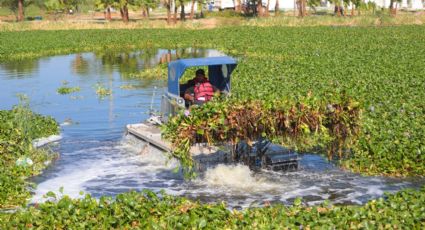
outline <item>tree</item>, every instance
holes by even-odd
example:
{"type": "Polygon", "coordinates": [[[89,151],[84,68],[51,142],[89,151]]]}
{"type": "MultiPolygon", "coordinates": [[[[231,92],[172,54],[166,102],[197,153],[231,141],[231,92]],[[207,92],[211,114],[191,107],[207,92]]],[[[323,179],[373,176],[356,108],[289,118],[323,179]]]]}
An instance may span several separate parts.
{"type": "Polygon", "coordinates": [[[178,23],[177,22],[177,18],[178,6],[178,2],[177,0],[173,0],[174,10],[174,14],[173,16],[174,24],[178,23]]]}
{"type": "Polygon", "coordinates": [[[0,6],[6,7],[8,8],[15,14],[17,21],[24,21],[24,8],[35,2],[39,2],[38,1],[32,0],[0,0],[0,6]]]}
{"type": "Polygon", "coordinates": [[[120,10],[120,14],[124,23],[128,23],[129,21],[129,12],[128,10],[129,0],[115,0],[117,6],[118,6],[120,10]]]}
{"type": "Polygon", "coordinates": [[[343,6],[342,0],[329,0],[330,3],[334,4],[335,7],[334,12],[335,14],[336,12],[337,16],[339,16],[344,15],[343,10],[342,4],[343,6]]]}
{"type": "Polygon", "coordinates": [[[352,16],[354,16],[355,9],[357,9],[358,15],[360,15],[360,9],[365,7],[365,4],[363,0],[350,0],[352,4],[351,15],[352,16]]]}
{"type": "Polygon", "coordinates": [[[95,4],[98,9],[104,9],[105,11],[105,19],[109,21],[112,20],[111,11],[112,7],[115,3],[115,1],[113,0],[97,0],[95,4]]]}
{"type": "Polygon", "coordinates": [[[297,2],[297,4],[299,15],[299,17],[303,17],[306,16],[306,6],[307,2],[306,1],[308,0],[297,0],[296,4],[297,2]]]}
{"type": "Polygon", "coordinates": [[[258,17],[262,17],[263,15],[263,11],[262,0],[257,0],[257,4],[256,9],[257,15],[258,17]]]}
{"type": "Polygon", "coordinates": [[[198,1],[194,0],[191,0],[191,6],[190,19],[192,20],[194,17],[194,9],[195,3],[198,1]]]}
{"type": "Polygon", "coordinates": [[[309,9],[313,9],[314,13],[316,13],[316,7],[320,5],[320,0],[308,0],[307,5],[311,8],[309,9]]]}
{"type": "Polygon", "coordinates": [[[235,7],[235,12],[240,13],[241,13],[241,8],[242,10],[241,4],[241,0],[236,0],[235,3],[236,4],[235,7]]]}
{"type": "Polygon", "coordinates": [[[265,10],[265,16],[267,16],[268,18],[269,14],[270,0],[267,0],[267,2],[265,10]]]}
{"type": "Polygon", "coordinates": [[[44,3],[45,8],[49,11],[57,13],[58,12],[63,12],[78,11],[79,7],[79,5],[83,3],[84,0],[46,0],[44,3]]]}
{"type": "Polygon", "coordinates": [[[180,10],[180,19],[181,21],[185,21],[185,4],[187,0],[179,0],[180,10]]]}
{"type": "Polygon", "coordinates": [[[162,2],[165,7],[167,10],[167,23],[170,24],[171,22],[171,14],[172,0],[163,0],[163,2],[162,2]]]}
{"type": "Polygon", "coordinates": [[[389,5],[391,15],[396,16],[397,12],[398,4],[401,3],[401,0],[390,0],[390,7],[389,5]]]}
{"type": "Polygon", "coordinates": [[[280,9],[279,4],[279,0],[276,0],[275,9],[275,16],[278,16],[280,12],[280,10],[279,7],[280,9]]]}

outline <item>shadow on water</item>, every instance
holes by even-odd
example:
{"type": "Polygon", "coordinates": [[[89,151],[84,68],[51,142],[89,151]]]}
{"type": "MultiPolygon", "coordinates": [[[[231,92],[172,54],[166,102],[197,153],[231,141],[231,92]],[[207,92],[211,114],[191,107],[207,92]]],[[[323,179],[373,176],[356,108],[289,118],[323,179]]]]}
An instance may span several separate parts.
{"type": "Polygon", "coordinates": [[[140,152],[144,144],[129,137],[123,137],[125,124],[141,122],[147,118],[153,94],[155,91],[154,106],[160,105],[160,97],[165,89],[164,81],[152,79],[140,79],[128,77],[134,74],[178,58],[217,56],[224,55],[218,51],[207,49],[188,49],[175,50],[153,49],[134,51],[107,51],[57,56],[25,61],[0,63],[0,109],[9,109],[18,102],[17,93],[27,94],[31,99],[31,108],[38,113],[52,116],[61,123],[63,139],[51,148],[60,153],[60,157],[41,175],[33,179],[38,185],[33,198],[34,202],[43,200],[42,195],[50,191],[58,192],[60,187],[64,187],[64,193],[77,198],[81,190],[97,196],[106,195],[113,195],[131,190],[150,189],[154,191],[164,190],[171,194],[184,196],[207,202],[215,202],[223,200],[231,207],[239,208],[251,206],[262,206],[264,202],[289,204],[295,197],[303,197],[306,203],[313,204],[328,199],[335,203],[344,204],[359,204],[380,196],[385,192],[393,192],[403,188],[420,186],[424,182],[378,177],[366,177],[342,171],[330,164],[318,155],[302,155],[301,170],[294,172],[278,173],[265,171],[257,173],[252,172],[244,165],[218,165],[201,173],[198,179],[186,182],[180,173],[174,173],[178,163],[155,149],[145,152],[140,152]],[[70,87],[80,87],[81,91],[66,95],[57,94],[57,90],[65,80],[70,87]],[[99,84],[111,90],[111,94],[101,98],[96,93],[95,86],[99,84]],[[133,90],[124,89],[125,85],[134,85],[133,90]]]}

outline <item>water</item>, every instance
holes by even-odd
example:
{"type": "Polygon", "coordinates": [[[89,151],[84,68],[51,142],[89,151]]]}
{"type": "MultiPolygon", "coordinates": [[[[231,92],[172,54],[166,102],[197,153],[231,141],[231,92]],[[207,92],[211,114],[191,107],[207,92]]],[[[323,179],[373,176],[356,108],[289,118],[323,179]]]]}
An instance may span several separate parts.
{"type": "Polygon", "coordinates": [[[184,57],[217,56],[222,53],[212,50],[198,50],[190,49],[175,51],[153,49],[144,51],[128,52],[118,52],[88,53],[49,57],[33,60],[9,63],[0,63],[0,109],[9,109],[19,102],[15,94],[24,93],[31,99],[31,108],[38,113],[52,116],[62,124],[61,140],[50,147],[60,153],[60,158],[47,168],[43,174],[32,179],[39,185],[34,191],[33,202],[40,202],[47,191],[57,191],[63,186],[64,193],[74,197],[80,197],[80,190],[98,197],[104,195],[114,195],[131,190],[150,189],[156,191],[164,190],[171,194],[187,197],[205,202],[216,202],[225,201],[231,208],[241,208],[264,205],[266,203],[280,203],[289,204],[297,197],[302,197],[307,204],[319,203],[326,199],[338,204],[361,204],[370,199],[382,196],[384,192],[394,192],[407,187],[419,187],[424,181],[407,180],[378,177],[366,177],[342,171],[330,164],[319,155],[302,155],[299,171],[282,173],[266,172],[253,173],[244,165],[218,165],[209,169],[193,181],[184,181],[182,175],[174,172],[179,163],[169,158],[157,150],[143,148],[144,143],[124,135],[126,124],[146,120],[153,92],[156,91],[154,105],[160,105],[160,95],[165,89],[165,82],[154,80],[137,80],[127,77],[143,69],[152,67],[167,58],[168,52],[173,59],[177,55],[184,57]],[[60,95],[55,91],[63,85],[64,80],[71,87],[79,86],[82,91],[67,95],[60,95]],[[112,94],[102,99],[94,92],[96,83],[112,90],[112,94]],[[133,90],[123,89],[126,85],[134,85],[133,90]]]}

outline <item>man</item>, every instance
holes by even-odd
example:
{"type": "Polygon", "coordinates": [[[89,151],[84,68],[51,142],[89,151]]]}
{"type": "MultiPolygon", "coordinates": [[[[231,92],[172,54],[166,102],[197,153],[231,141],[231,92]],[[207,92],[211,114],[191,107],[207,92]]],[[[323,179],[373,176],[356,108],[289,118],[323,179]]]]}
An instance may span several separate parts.
{"type": "Polygon", "coordinates": [[[215,94],[219,95],[219,91],[216,87],[211,84],[205,76],[205,73],[203,69],[198,69],[195,74],[194,82],[194,86],[190,87],[186,90],[184,95],[184,99],[191,102],[193,104],[201,105],[206,102],[210,101],[215,94]]]}

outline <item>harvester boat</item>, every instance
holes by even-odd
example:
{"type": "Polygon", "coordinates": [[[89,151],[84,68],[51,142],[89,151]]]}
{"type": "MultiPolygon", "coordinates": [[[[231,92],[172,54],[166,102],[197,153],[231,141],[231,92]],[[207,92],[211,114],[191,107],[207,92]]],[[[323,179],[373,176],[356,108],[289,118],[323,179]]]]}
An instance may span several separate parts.
{"type": "MultiPolygon", "coordinates": [[[[161,96],[161,110],[159,114],[151,113],[151,117],[146,121],[136,124],[127,124],[127,133],[147,143],[147,146],[151,146],[165,152],[173,152],[172,144],[168,141],[162,138],[159,125],[166,123],[170,117],[175,116],[178,111],[186,108],[191,104],[184,99],[184,92],[189,86],[186,84],[180,84],[179,81],[187,69],[191,67],[208,67],[208,78],[211,84],[226,95],[230,94],[231,86],[231,74],[237,65],[237,61],[233,57],[224,56],[220,57],[209,57],[203,58],[181,59],[168,63],[168,84],[167,91],[161,96]]],[[[202,170],[210,166],[219,163],[242,163],[248,165],[252,170],[265,169],[277,171],[282,170],[296,170],[298,167],[298,154],[279,145],[273,144],[269,141],[265,139],[255,141],[251,146],[245,142],[241,142],[237,144],[236,148],[223,146],[208,146],[204,143],[193,145],[190,150],[197,169],[202,170]],[[229,151],[232,149],[236,151],[229,151]]]]}

